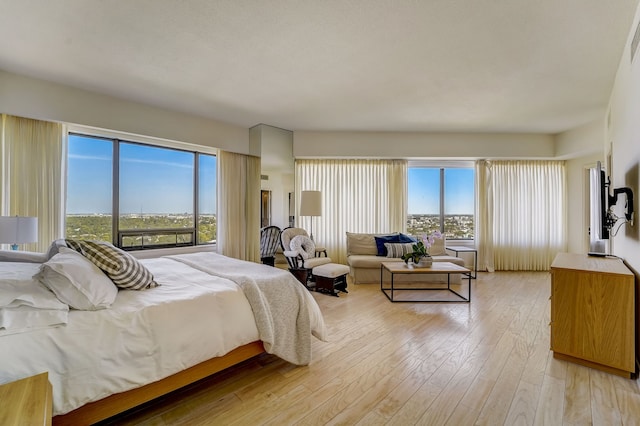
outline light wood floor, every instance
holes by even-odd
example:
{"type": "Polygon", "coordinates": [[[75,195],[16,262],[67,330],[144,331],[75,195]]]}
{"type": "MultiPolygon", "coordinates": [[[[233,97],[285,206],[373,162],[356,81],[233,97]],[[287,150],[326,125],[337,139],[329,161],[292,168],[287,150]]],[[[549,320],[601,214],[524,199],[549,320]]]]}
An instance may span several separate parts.
{"type": "Polygon", "coordinates": [[[503,425],[625,425],[640,424],[640,389],[638,382],[554,359],[549,349],[549,273],[480,273],[478,280],[472,281],[472,304],[390,303],[376,285],[349,285],[349,294],[336,297],[313,293],[325,316],[329,334],[329,342],[313,341],[313,362],[307,367],[295,367],[268,354],[199,383],[128,416],[111,422],[119,424],[170,425],[287,425],[291,424],[398,425],[503,425]]]}

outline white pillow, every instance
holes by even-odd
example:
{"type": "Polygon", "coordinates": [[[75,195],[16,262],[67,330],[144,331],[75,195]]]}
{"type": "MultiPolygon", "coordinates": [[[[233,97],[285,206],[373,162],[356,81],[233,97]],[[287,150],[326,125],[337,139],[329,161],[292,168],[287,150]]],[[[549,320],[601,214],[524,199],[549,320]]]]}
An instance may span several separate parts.
{"type": "Polygon", "coordinates": [[[41,282],[52,291],[61,301],[78,310],[97,310],[107,308],[115,301],[118,291],[114,283],[95,265],[89,260],[74,250],[60,246],[59,253],[53,256],[48,262],[44,263],[40,278],[41,282]]]}
{"type": "Polygon", "coordinates": [[[291,239],[290,244],[290,249],[297,252],[303,259],[307,259],[315,257],[315,245],[313,241],[307,236],[303,235],[297,235],[291,239]]]}
{"type": "Polygon", "coordinates": [[[446,244],[446,238],[444,234],[443,234],[441,238],[434,238],[434,242],[428,250],[429,254],[432,256],[444,256],[448,255],[447,251],[445,250],[446,244]]]}

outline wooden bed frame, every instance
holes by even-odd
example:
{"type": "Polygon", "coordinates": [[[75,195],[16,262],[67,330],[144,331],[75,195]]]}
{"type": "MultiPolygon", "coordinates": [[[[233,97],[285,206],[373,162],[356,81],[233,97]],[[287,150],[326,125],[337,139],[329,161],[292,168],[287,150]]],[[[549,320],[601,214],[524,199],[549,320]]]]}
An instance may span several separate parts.
{"type": "Polygon", "coordinates": [[[97,401],[89,403],[70,412],[53,418],[53,425],[89,425],[108,418],[173,391],[265,352],[262,341],[255,341],[235,349],[222,357],[216,357],[179,372],[161,380],[124,392],[112,395],[97,401]]]}

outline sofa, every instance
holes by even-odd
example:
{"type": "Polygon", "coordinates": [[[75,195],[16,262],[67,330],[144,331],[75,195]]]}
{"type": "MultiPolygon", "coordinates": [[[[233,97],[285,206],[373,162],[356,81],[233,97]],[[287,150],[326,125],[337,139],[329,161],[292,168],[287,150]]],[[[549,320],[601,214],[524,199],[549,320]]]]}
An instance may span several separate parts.
{"type": "MultiPolygon", "coordinates": [[[[350,274],[354,284],[373,283],[380,284],[381,263],[392,261],[404,262],[400,257],[386,257],[390,254],[381,251],[380,242],[386,240],[408,241],[406,235],[398,233],[386,233],[382,234],[366,233],[355,233],[347,232],[347,262],[350,268],[350,274]],[[380,237],[377,242],[375,237],[380,237]],[[394,236],[398,238],[387,238],[394,236]]],[[[448,255],[445,249],[445,236],[436,240],[429,249],[429,253],[432,257],[434,262],[450,262],[464,267],[465,263],[462,258],[448,255]]],[[[447,274],[421,274],[419,275],[401,275],[395,278],[399,281],[446,282],[447,274]]],[[[460,283],[462,276],[458,274],[451,274],[451,283],[460,283]]]]}

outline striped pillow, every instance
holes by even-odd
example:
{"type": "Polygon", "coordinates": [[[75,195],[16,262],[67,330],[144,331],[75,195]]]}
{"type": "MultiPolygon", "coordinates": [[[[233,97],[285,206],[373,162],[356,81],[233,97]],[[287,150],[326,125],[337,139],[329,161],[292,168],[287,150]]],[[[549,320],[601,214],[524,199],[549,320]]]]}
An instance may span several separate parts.
{"type": "Polygon", "coordinates": [[[410,253],[414,250],[412,247],[414,243],[385,243],[384,245],[387,250],[387,258],[400,258],[405,254],[410,253]]]}
{"type": "Polygon", "coordinates": [[[158,286],[151,272],[139,262],[134,257],[106,242],[100,241],[71,240],[67,239],[66,242],[69,247],[79,252],[101,269],[113,281],[115,285],[121,289],[136,290],[142,290],[158,286]]]}

